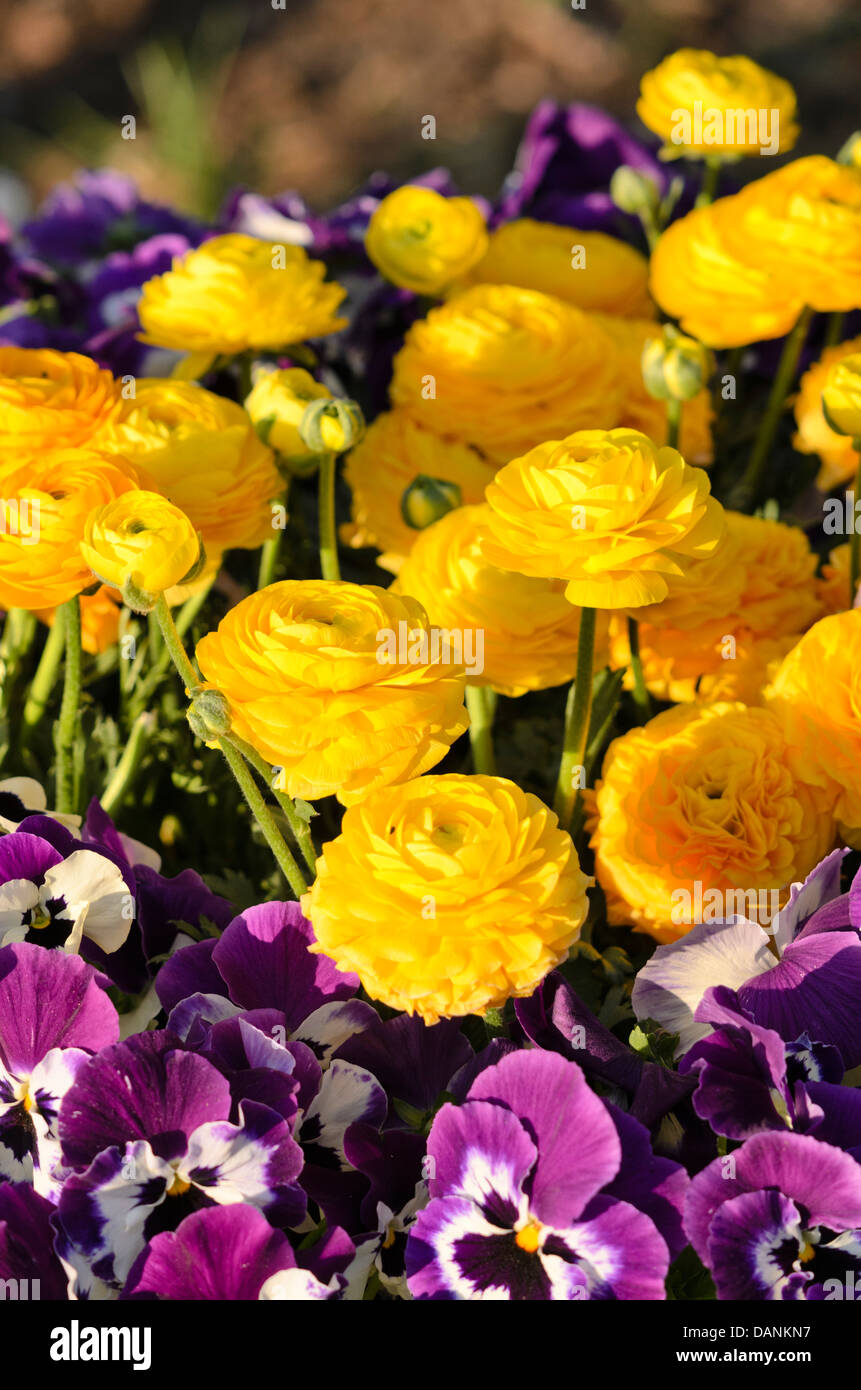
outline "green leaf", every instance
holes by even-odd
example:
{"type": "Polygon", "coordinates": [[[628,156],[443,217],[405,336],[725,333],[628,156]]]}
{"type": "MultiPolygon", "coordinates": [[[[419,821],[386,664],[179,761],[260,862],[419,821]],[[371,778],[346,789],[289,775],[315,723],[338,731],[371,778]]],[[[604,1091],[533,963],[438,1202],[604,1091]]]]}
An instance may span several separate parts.
{"type": "Polygon", "coordinates": [[[671,1070],[674,1070],[674,1057],[679,1041],[679,1035],[669,1033],[658,1023],[650,1018],[641,1022],[633,1028],[628,1038],[629,1046],[646,1060],[654,1062],[671,1070]]]}
{"type": "Polygon", "coordinates": [[[707,1301],[716,1299],[716,1290],[710,1275],[691,1246],[687,1246],[671,1265],[666,1281],[667,1299],[671,1301],[707,1301]]]}

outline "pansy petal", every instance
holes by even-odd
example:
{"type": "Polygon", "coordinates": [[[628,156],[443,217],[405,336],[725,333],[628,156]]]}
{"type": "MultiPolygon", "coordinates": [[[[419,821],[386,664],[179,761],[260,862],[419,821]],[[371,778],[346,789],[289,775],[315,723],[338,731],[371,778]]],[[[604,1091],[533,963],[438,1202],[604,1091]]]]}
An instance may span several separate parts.
{"type": "Polygon", "coordinates": [[[203,1300],[250,1301],[262,1296],[262,1286],[283,1270],[292,1270],[295,1260],[289,1241],[281,1231],[273,1229],[262,1214],[252,1206],[209,1207],[187,1216],[175,1231],[156,1235],[139,1258],[129,1278],[124,1297],[152,1296],[173,1301],[203,1300]]]}

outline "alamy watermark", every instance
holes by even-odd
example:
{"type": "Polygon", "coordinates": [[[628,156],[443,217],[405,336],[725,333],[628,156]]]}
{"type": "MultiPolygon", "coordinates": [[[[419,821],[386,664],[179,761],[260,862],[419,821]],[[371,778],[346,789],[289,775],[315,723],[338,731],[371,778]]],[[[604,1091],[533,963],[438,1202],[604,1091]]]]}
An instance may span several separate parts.
{"type": "Polygon", "coordinates": [[[0,499],[0,536],[6,535],[19,537],[24,545],[37,544],[40,536],[40,500],[24,498],[0,499]]]}
{"type": "Polygon", "coordinates": [[[676,888],[671,895],[671,921],[676,925],[698,925],[711,922],[726,921],[736,916],[745,917],[756,922],[766,930],[779,911],[781,892],[776,889],[732,889],[704,888],[701,881],[697,880],[693,882],[693,891],[688,888],[676,888]]]}
{"type": "Polygon", "coordinates": [[[694,100],[692,112],[689,108],[677,108],[671,114],[672,126],[669,140],[675,145],[699,147],[713,145],[717,150],[724,149],[732,152],[737,146],[750,147],[758,144],[760,155],[774,155],[778,153],[780,142],[779,128],[780,112],[775,108],[724,109],[704,106],[702,101],[694,100]]]}
{"type": "Polygon", "coordinates": [[[376,632],[377,646],[376,659],[379,664],[422,665],[450,664],[464,667],[468,675],[480,675],[484,669],[484,630],[479,628],[411,628],[405,620],[399,620],[397,629],[383,628],[376,632]]]}

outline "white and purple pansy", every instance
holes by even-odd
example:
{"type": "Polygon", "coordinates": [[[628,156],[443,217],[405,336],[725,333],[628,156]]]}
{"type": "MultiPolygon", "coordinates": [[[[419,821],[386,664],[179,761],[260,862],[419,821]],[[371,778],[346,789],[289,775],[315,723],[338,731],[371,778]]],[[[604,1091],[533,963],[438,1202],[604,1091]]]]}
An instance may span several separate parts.
{"type": "Polygon", "coordinates": [[[848,893],[840,895],[840,868],[847,851],[838,849],[821,862],[802,884],[793,884],[787,905],[777,914],[768,931],[744,918],[697,924],[680,940],[660,946],[638,973],[631,999],[638,1020],[652,1019],[679,1037],[679,1057],[712,1030],[708,1021],[694,1017],[708,988],[723,985],[735,990],[742,1008],[755,1021],[791,1043],[803,1034],[838,1049],[847,1070],[861,1064],[861,1031],[858,1026],[858,1000],[861,995],[861,875],[857,875],[848,893]]]}
{"type": "Polygon", "coordinates": [[[61,1101],[92,1052],[117,1040],[120,1031],[115,1007],[97,982],[94,971],[79,958],[45,950],[25,942],[0,948],[0,1179],[31,1182],[42,1195],[56,1197],[58,1180],[55,1174],[60,1158],[58,1117],[61,1101]]]}
{"type": "MultiPolygon", "coordinates": [[[[610,1108],[590,1090],[578,1065],[553,1054],[525,1050],[510,1054],[478,1076],[462,1106],[444,1105],[435,1119],[428,1141],[430,1203],[417,1217],[408,1237],[406,1263],[409,1288],[416,1298],[498,1300],[663,1299],[671,1249],[654,1218],[629,1200],[608,1194],[623,1165],[623,1145],[610,1108]]],[[[643,1193],[663,1189],[659,1205],[673,1209],[675,1225],[687,1183],[685,1172],[669,1160],[655,1160],[656,1167],[642,1180],[643,1193]]],[[[627,1116],[626,1126],[643,1127],[627,1116]]]]}
{"type": "Polygon", "coordinates": [[[276,1110],[250,1100],[239,1106],[239,1123],[230,1120],[232,1102],[229,1081],[207,1060],[181,1048],[170,1034],[146,1033],[104,1050],[81,1069],[61,1111],[59,1126],[65,1163],[75,1171],[65,1179],[57,1210],[64,1240],[63,1256],[77,1267],[83,1262],[95,1277],[110,1285],[120,1285],[150,1238],[159,1232],[174,1229],[187,1213],[212,1204],[246,1203],[265,1211],[278,1225],[291,1226],[302,1223],[307,1200],[297,1181],[303,1158],[290,1126],[276,1110]]]}
{"type": "Polygon", "coordinates": [[[121,869],[105,854],[81,847],[64,856],[49,840],[21,829],[0,839],[0,945],[25,941],[48,948],[59,947],[68,952],[79,952],[83,936],[107,954],[117,951],[127,939],[134,916],[135,898],[121,869]]]}
{"type": "Polygon", "coordinates": [[[836,1297],[857,1297],[843,1290],[861,1290],[861,1164],[848,1154],[807,1134],[759,1134],[726,1156],[716,1159],[692,1180],[685,1203],[684,1227],[693,1247],[712,1275],[719,1299],[752,1301],[821,1299],[836,1295],[830,1281],[840,1290],[836,1297]]]}

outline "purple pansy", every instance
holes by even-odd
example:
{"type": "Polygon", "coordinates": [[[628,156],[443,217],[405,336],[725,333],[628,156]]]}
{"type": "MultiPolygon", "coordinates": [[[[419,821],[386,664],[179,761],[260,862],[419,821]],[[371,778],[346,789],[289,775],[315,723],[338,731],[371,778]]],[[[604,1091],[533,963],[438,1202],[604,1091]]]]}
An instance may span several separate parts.
{"type": "Polygon", "coordinates": [[[861,875],[856,877],[848,894],[840,895],[840,865],[847,851],[835,850],[813,870],[803,884],[793,884],[788,904],[776,915],[769,932],[744,918],[697,924],[681,940],[660,946],[638,973],[631,1000],[638,1019],[653,1019],[680,1038],[679,1056],[710,1031],[710,1023],[695,1018],[697,1008],[709,986],[724,985],[736,991],[741,1006],[755,1022],[776,1032],[789,1043],[804,1033],[839,1050],[846,1069],[861,1064],[861,1031],[858,1026],[858,999],[861,995],[861,875]]]}
{"type": "Polygon", "coordinates": [[[850,1155],[809,1135],[785,1134],[758,1134],[731,1153],[714,1161],[693,1179],[685,1203],[684,1228],[699,1257],[712,1273],[719,1300],[816,1300],[835,1295],[828,1284],[856,1288],[861,1270],[861,1165],[850,1155]]]}
{"type": "Polygon", "coordinates": [[[127,938],[134,916],[134,896],[120,868],[105,855],[92,849],[76,848],[68,831],[43,816],[25,820],[23,826],[47,825],[50,840],[20,828],[0,840],[0,945],[24,940],[47,947],[61,947],[68,952],[79,951],[84,937],[107,956],[119,949],[127,938]],[[69,841],[69,852],[64,854],[52,843],[59,835],[69,841]]]}
{"type": "Polygon", "coordinates": [[[182,1049],[170,1034],[149,1032],[101,1051],[81,1068],[61,1110],[59,1127],[65,1162],[75,1171],[64,1183],[58,1207],[65,1244],[61,1253],[76,1269],[85,1265],[93,1276],[109,1284],[121,1284],[153,1234],[175,1227],[188,1212],[213,1204],[248,1203],[270,1213],[281,1225],[298,1225],[304,1217],[305,1198],[297,1183],[303,1157],[287,1122],[271,1107],[248,1100],[239,1107],[239,1124],[231,1122],[231,1094],[227,1079],[206,1059],[182,1049]]]}
{"type": "Polygon", "coordinates": [[[161,233],[176,233],[199,242],[200,230],[195,222],[166,206],[153,204],[142,199],[133,180],[111,170],[80,171],[73,181],[56,187],[35,218],[23,226],[22,233],[37,254],[47,260],[70,265],[77,265],[116,249],[132,247],[140,241],[161,233]]]}
{"type": "Polygon", "coordinates": [[[15,1280],[20,1290],[21,1281],[26,1281],[26,1293],[21,1297],[44,1300],[63,1301],[67,1298],[68,1277],[54,1250],[54,1233],[50,1222],[54,1209],[52,1203],[35,1191],[29,1183],[0,1182],[0,1280],[15,1280]]]}
{"type": "Polygon", "coordinates": [[[722,986],[708,990],[696,1013],[696,1020],[709,1023],[714,1031],[692,1047],[680,1062],[680,1072],[697,1077],[697,1090],[692,1098],[695,1111],[716,1133],[738,1141],[768,1130],[786,1130],[813,1133],[819,1138],[855,1152],[861,1145],[861,1091],[841,1085],[845,1067],[837,1049],[811,1040],[806,1034],[787,1044],[776,1032],[756,1024],[741,1006],[734,992],[722,986]]]}
{"type": "MultiPolygon", "coordinates": [[[[630,1185],[639,1205],[610,1193],[623,1168],[623,1144],[610,1107],[591,1091],[579,1066],[550,1053],[527,1051],[511,1054],[480,1074],[462,1106],[445,1105],[436,1117],[428,1141],[430,1203],[417,1217],[408,1238],[406,1261],[409,1287],[418,1298],[500,1300],[663,1299],[671,1251],[655,1220],[642,1209],[644,1198],[659,1188],[676,1221],[687,1181],[681,1168],[668,1160],[655,1160],[658,1167],[630,1185]]],[[[648,1137],[635,1120],[625,1116],[627,1126],[635,1126],[648,1146],[648,1137]]]]}
{"type": "Polygon", "coordinates": [[[61,1101],[92,1052],[116,1041],[120,1031],[115,1007],[96,981],[93,970],[79,958],[20,942],[0,949],[0,1178],[32,1181],[44,1195],[56,1195],[55,1171],[60,1157],[57,1123],[61,1101]]]}

